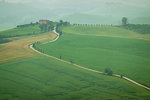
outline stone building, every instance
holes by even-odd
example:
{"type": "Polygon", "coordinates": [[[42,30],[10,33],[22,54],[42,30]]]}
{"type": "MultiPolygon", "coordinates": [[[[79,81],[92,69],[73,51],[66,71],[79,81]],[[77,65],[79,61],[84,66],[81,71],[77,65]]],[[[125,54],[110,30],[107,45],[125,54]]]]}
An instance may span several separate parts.
{"type": "Polygon", "coordinates": [[[49,20],[39,20],[39,24],[52,24],[53,22],[49,20]]]}

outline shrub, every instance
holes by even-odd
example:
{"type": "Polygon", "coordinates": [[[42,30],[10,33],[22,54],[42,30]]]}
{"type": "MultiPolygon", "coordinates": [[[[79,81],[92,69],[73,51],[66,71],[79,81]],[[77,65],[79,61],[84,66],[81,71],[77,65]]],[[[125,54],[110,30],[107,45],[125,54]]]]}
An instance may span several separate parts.
{"type": "Polygon", "coordinates": [[[105,68],[105,71],[104,72],[108,75],[112,76],[113,73],[111,69],[109,68],[105,68]]]}

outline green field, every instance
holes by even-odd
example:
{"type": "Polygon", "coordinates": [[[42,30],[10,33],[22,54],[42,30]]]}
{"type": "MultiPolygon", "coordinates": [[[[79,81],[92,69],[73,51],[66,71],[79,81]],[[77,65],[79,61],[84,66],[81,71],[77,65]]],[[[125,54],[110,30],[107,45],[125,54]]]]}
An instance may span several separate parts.
{"type": "MultiPolygon", "coordinates": [[[[123,79],[115,77],[100,74],[92,72],[82,69],[76,67],[71,64],[64,63],[48,57],[37,55],[39,56],[33,56],[29,58],[23,58],[17,59],[0,64],[0,100],[121,100],[149,100],[150,96],[150,92],[147,90],[123,79]]],[[[98,36],[100,31],[96,33],[90,34],[94,30],[94,27],[90,29],[85,27],[85,30],[81,31],[80,34],[76,34],[72,26],[62,28],[64,34],[60,38],[60,39],[53,43],[43,44],[37,44],[35,47],[45,53],[58,57],[62,56],[62,59],[69,61],[71,60],[75,63],[83,66],[102,71],[104,71],[104,68],[109,67],[113,70],[114,73],[123,74],[147,85],[149,85],[148,71],[149,71],[148,65],[150,65],[149,60],[150,55],[148,51],[150,48],[147,46],[150,44],[149,41],[145,41],[143,40],[113,37],[98,36]],[[86,31],[88,31],[90,35],[86,35],[86,31]],[[71,32],[67,32],[72,30],[72,34],[67,34],[71,32]],[[147,78],[142,76],[147,75],[147,78]],[[135,44],[141,44],[139,45],[133,45],[135,44]]],[[[16,40],[12,42],[13,46],[21,44],[22,46],[15,50],[23,49],[26,44],[30,39],[25,41],[26,38],[27,40],[31,36],[25,37],[21,42],[21,37],[19,37],[20,41],[15,44],[13,44],[16,40]]],[[[0,33],[7,36],[14,35],[12,36],[19,35],[25,36],[23,35],[30,32],[32,29],[19,29],[24,34],[17,33],[17,30],[11,33],[5,34],[0,33]]],[[[111,28],[115,31],[115,29],[122,30],[115,27],[105,27],[104,33],[111,28]]],[[[40,37],[41,39],[52,35],[47,35],[41,34],[40,37]]],[[[2,43],[0,47],[10,46],[2,43]]],[[[10,48],[0,49],[0,51],[9,49],[10,53],[10,48]]],[[[27,51],[35,55],[37,53],[29,51],[27,51]]],[[[96,30],[101,30],[97,26],[96,30]]],[[[17,52],[22,55],[21,51],[17,52]]],[[[35,26],[35,31],[38,26],[35,26]]],[[[123,29],[125,31],[129,31],[124,29],[123,29]]],[[[111,36],[111,33],[108,35],[111,36]]],[[[11,41],[8,43],[11,44],[11,41]]],[[[83,29],[79,27],[81,30],[83,29]]]]}
{"type": "Polygon", "coordinates": [[[39,27],[39,24],[35,24],[37,25],[31,25],[25,26],[20,28],[18,27],[11,29],[3,31],[0,31],[0,45],[2,43],[6,43],[11,41],[15,39],[10,38],[13,37],[21,37],[19,36],[23,37],[22,36],[37,35],[41,33],[41,31],[39,27]]]}
{"type": "Polygon", "coordinates": [[[66,26],[65,28],[61,28],[61,30],[65,33],[73,34],[88,35],[106,35],[117,36],[121,36],[126,37],[130,36],[137,33],[135,33],[135,32],[121,28],[113,26],[93,26],[95,25],[91,26],[85,26],[87,25],[81,26],[74,25],[70,26],[66,26]]]}
{"type": "MultiPolygon", "coordinates": [[[[101,34],[101,29],[102,31],[103,27],[89,28],[89,26],[88,25],[87,30],[85,26],[68,26],[70,27],[65,27],[62,29],[64,34],[62,36],[59,40],[53,43],[52,43],[37,45],[36,48],[47,54],[58,57],[62,56],[62,59],[69,61],[71,60],[75,63],[89,68],[101,71],[105,71],[103,70],[108,67],[111,68],[114,73],[118,74],[122,74],[136,81],[145,85],[150,86],[150,72],[149,74],[150,68],[150,45],[150,41],[146,41],[141,39],[129,38],[123,38],[124,34],[127,34],[122,32],[128,32],[128,30],[116,28],[117,27],[106,27],[105,25],[105,31],[103,30],[102,32],[107,34],[108,31],[109,36],[106,36],[86,35],[86,31],[88,35],[89,34],[101,34]],[[118,35],[118,37],[115,37],[109,34],[113,34],[114,33],[114,29],[118,35]],[[108,30],[112,30],[112,32],[110,31],[108,30]],[[81,28],[84,27],[83,29],[81,28]]],[[[132,31],[129,31],[128,35],[129,37],[132,31]]]]}
{"type": "Polygon", "coordinates": [[[3,31],[0,31],[0,36],[3,37],[12,37],[19,36],[30,35],[39,34],[41,31],[39,27],[39,24],[36,25],[32,26],[34,25],[30,25],[25,27],[19,28],[15,28],[3,31]]]}
{"type": "Polygon", "coordinates": [[[146,90],[122,79],[98,74],[81,69],[75,67],[69,64],[66,64],[47,57],[37,57],[35,58],[25,59],[12,62],[6,63],[0,65],[0,96],[0,100],[97,100],[97,98],[101,99],[112,100],[120,100],[120,99],[124,100],[131,99],[148,100],[149,97],[150,99],[150,93],[146,90]]]}

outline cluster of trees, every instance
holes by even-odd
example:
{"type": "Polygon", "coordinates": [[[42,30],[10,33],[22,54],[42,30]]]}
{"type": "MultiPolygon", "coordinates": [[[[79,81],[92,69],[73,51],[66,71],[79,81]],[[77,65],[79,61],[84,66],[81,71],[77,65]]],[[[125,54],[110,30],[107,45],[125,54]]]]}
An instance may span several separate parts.
{"type": "Polygon", "coordinates": [[[56,30],[56,32],[60,34],[61,35],[62,35],[62,31],[60,26],[58,27],[57,25],[56,30]]]}
{"type": "Polygon", "coordinates": [[[23,34],[11,35],[0,35],[0,38],[5,38],[18,37],[31,35],[34,35],[36,33],[34,32],[32,33],[23,34]]]}
{"type": "Polygon", "coordinates": [[[53,30],[54,28],[54,24],[40,24],[40,26],[39,26],[41,30],[41,32],[48,32],[53,30]]]}
{"type": "Polygon", "coordinates": [[[113,74],[112,70],[109,68],[105,68],[104,74],[105,73],[108,75],[112,76],[113,74]]]}
{"type": "Polygon", "coordinates": [[[30,24],[18,25],[17,24],[17,28],[21,28],[30,26],[34,26],[38,24],[38,22],[34,23],[31,22],[30,24]]]}
{"type": "Polygon", "coordinates": [[[70,25],[70,22],[65,21],[61,20],[57,23],[58,28],[60,26],[66,26],[70,25]]]}
{"type": "Polygon", "coordinates": [[[138,33],[145,34],[150,34],[150,25],[144,24],[127,24],[127,25],[123,27],[126,29],[128,29],[134,31],[138,33]]]}
{"type": "MultiPolygon", "coordinates": [[[[111,69],[109,68],[105,68],[104,72],[106,75],[113,76],[113,73],[111,69]]],[[[124,77],[121,73],[120,76],[120,78],[123,78],[124,77]]]]}
{"type": "Polygon", "coordinates": [[[36,45],[41,43],[38,41],[33,44],[33,48],[36,48],[36,45]]]}
{"type": "Polygon", "coordinates": [[[150,34],[150,25],[146,24],[129,24],[128,22],[128,18],[124,17],[122,19],[122,26],[120,26],[126,29],[128,29],[134,31],[138,33],[146,34],[150,34]]]}
{"type": "Polygon", "coordinates": [[[61,27],[64,26],[69,26],[70,24],[71,23],[66,21],[65,23],[63,20],[60,20],[56,25],[56,32],[58,32],[61,36],[62,34],[62,32],[61,27]]]}
{"type": "MultiPolygon", "coordinates": [[[[59,22],[53,23],[41,24],[37,23],[39,22],[33,23],[31,22],[30,24],[18,25],[17,24],[17,28],[21,28],[31,26],[38,25],[39,24],[39,27],[41,31],[41,33],[48,32],[53,30],[56,23],[56,30],[59,34],[60,33],[61,36],[62,32],[60,27],[62,26],[66,26],[70,25],[70,23],[66,21],[60,20],[59,22]]],[[[35,33],[34,31],[33,34],[35,33]]]]}

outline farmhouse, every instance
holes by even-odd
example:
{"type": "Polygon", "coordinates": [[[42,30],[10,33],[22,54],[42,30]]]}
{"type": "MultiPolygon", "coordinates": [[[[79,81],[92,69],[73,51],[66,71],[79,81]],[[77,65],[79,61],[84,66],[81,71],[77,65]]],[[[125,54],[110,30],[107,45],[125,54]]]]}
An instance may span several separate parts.
{"type": "Polygon", "coordinates": [[[39,23],[42,24],[52,24],[53,22],[49,20],[39,20],[39,23]]]}

